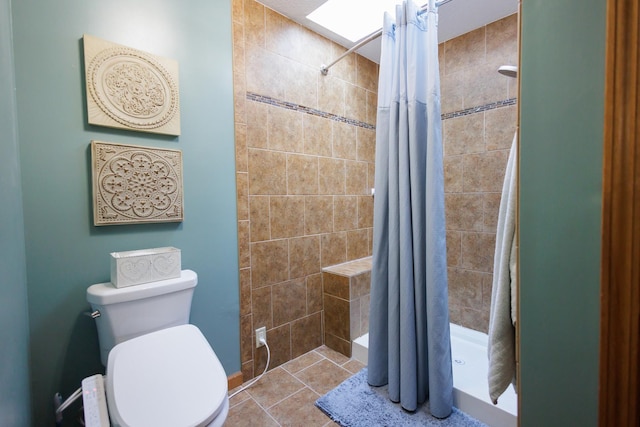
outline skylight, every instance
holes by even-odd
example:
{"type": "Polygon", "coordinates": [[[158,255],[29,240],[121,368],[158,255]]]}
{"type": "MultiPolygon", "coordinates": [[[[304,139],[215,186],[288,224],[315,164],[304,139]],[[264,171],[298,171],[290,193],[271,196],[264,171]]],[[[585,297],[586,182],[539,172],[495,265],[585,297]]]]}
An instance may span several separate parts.
{"type": "Polygon", "coordinates": [[[383,17],[384,10],[395,16],[395,5],[401,3],[401,0],[328,0],[322,5],[307,16],[307,18],[354,43],[359,40],[382,27],[383,17]]]}

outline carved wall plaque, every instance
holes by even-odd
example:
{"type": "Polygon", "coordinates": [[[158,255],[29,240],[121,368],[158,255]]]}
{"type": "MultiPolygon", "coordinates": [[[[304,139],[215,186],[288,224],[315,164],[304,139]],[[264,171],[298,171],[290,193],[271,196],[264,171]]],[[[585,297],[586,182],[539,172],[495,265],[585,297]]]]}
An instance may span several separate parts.
{"type": "Polygon", "coordinates": [[[178,80],[178,65],[176,61],[156,56],[134,49],[113,43],[88,35],[83,35],[88,118],[90,124],[155,133],[174,135],[180,135],[180,114],[178,80]]]}
{"type": "Polygon", "coordinates": [[[183,218],[182,152],[178,150],[145,147],[96,141],[91,141],[94,225],[99,226],[104,225],[167,222],[181,222],[183,218]]]}

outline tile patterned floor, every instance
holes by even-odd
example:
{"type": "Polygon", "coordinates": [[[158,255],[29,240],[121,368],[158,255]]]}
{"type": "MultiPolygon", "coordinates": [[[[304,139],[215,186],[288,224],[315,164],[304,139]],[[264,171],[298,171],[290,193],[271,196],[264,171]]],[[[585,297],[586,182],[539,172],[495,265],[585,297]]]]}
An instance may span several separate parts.
{"type": "Polygon", "coordinates": [[[362,363],[351,359],[326,347],[322,346],[270,371],[259,381],[248,389],[230,399],[230,408],[225,427],[248,426],[254,427],[300,426],[308,427],[337,425],[313,405],[319,397],[329,391],[364,367],[362,363]]]}

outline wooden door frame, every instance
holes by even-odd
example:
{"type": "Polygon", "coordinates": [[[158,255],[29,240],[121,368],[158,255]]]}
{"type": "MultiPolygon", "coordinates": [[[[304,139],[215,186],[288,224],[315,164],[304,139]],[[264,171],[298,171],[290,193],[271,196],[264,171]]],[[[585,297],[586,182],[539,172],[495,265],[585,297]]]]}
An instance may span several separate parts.
{"type": "Polygon", "coordinates": [[[640,426],[640,414],[638,404],[640,397],[639,365],[640,325],[640,142],[639,138],[640,102],[638,83],[640,66],[638,49],[640,21],[638,1],[630,0],[607,0],[604,142],[601,283],[600,367],[599,384],[599,426],[640,426]]]}

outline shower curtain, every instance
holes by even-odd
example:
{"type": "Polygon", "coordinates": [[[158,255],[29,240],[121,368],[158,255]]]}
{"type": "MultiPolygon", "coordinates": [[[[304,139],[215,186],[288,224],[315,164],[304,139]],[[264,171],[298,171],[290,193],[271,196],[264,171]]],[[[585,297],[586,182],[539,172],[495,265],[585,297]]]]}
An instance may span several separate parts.
{"type": "Polygon", "coordinates": [[[419,7],[409,0],[397,6],[395,21],[386,13],[384,19],[378,93],[373,246],[369,339],[368,383],[374,386],[388,384],[389,398],[411,412],[428,398],[431,415],[440,418],[446,418],[452,412],[453,392],[448,307],[442,142],[437,35],[437,12],[434,0],[430,0],[427,12],[421,13],[419,7]]]}

